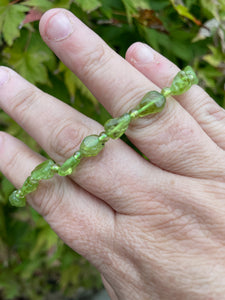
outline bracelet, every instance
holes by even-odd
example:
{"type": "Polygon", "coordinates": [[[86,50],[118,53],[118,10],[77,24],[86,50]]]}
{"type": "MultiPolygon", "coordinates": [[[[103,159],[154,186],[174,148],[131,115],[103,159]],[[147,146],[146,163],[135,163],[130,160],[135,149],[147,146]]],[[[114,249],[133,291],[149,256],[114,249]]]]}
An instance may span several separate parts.
{"type": "Polygon", "coordinates": [[[185,92],[194,84],[198,84],[198,79],[195,73],[191,67],[187,66],[175,76],[170,87],[163,88],[160,93],[156,91],[151,91],[145,94],[138,105],[130,111],[117,118],[109,119],[104,125],[105,131],[96,136],[96,134],[85,137],[81,143],[78,151],[77,151],[60,166],[50,159],[47,160],[40,164],[32,171],[30,176],[25,181],[21,189],[16,190],[10,195],[9,200],[12,206],[23,207],[26,203],[26,195],[31,193],[37,189],[40,181],[50,179],[56,174],[63,176],[71,175],[78,165],[83,157],[88,157],[95,156],[103,149],[106,142],[110,139],[118,139],[125,133],[131,121],[138,118],[147,116],[147,115],[160,112],[164,108],[166,101],[166,97],[170,96],[179,95],[185,92]]]}

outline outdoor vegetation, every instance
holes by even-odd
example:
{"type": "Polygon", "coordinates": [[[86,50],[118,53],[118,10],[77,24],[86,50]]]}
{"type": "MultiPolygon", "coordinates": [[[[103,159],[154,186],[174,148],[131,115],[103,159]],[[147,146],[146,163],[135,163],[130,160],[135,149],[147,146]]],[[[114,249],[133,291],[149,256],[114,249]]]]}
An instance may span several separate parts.
{"type": "MultiPolygon", "coordinates": [[[[141,41],[147,43],[171,60],[181,68],[187,65],[191,65],[197,73],[201,85],[221,106],[225,106],[225,0],[90,0],[0,0],[0,64],[12,68],[32,83],[90,117],[102,123],[108,119],[109,115],[94,97],[72,72],[62,64],[41,39],[38,29],[38,21],[43,13],[50,8],[61,7],[68,9],[72,12],[97,33],[116,51],[124,57],[127,48],[135,41],[141,41]]],[[[29,206],[20,209],[9,206],[8,197],[15,187],[0,173],[0,299],[43,299],[51,293],[59,292],[67,297],[76,295],[82,290],[96,290],[101,289],[102,285],[99,274],[86,260],[75,253],[60,240],[40,215],[29,206]]],[[[44,152],[34,140],[6,114],[0,110],[0,129],[15,136],[23,141],[36,151],[46,156],[44,152]]]]}

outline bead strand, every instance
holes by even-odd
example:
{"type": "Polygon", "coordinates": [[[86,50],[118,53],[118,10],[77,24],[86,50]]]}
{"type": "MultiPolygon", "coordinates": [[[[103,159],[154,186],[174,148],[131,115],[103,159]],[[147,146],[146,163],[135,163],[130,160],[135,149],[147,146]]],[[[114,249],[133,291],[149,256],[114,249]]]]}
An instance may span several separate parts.
{"type": "Polygon", "coordinates": [[[95,156],[102,151],[106,142],[110,139],[118,139],[125,133],[131,121],[142,117],[162,111],[166,102],[166,97],[175,95],[179,95],[187,91],[193,84],[197,84],[198,80],[196,74],[190,66],[187,66],[175,76],[170,87],[163,88],[161,92],[153,91],[147,92],[136,107],[119,117],[108,120],[104,125],[104,132],[102,132],[98,135],[93,134],[85,137],[81,143],[79,151],[77,151],[60,166],[56,164],[53,160],[49,159],[40,164],[32,171],[30,176],[26,180],[21,188],[21,189],[13,191],[9,198],[11,205],[19,207],[25,206],[26,202],[26,195],[35,191],[38,187],[40,181],[50,179],[56,174],[63,176],[71,175],[79,164],[82,158],[95,156]]]}

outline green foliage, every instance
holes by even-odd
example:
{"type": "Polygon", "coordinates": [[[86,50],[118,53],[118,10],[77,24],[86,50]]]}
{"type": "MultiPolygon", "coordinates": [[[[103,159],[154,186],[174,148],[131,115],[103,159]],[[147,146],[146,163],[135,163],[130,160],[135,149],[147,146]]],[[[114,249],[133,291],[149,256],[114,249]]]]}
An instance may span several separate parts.
{"type": "Polygon", "coordinates": [[[40,36],[37,32],[30,32],[26,30],[21,30],[22,35],[20,39],[17,39],[11,47],[5,47],[2,52],[4,57],[3,61],[11,66],[19,73],[25,78],[29,80],[32,83],[42,83],[44,84],[49,83],[48,78],[48,70],[52,71],[56,65],[55,66],[56,60],[53,54],[42,40],[40,36]]]}
{"type": "MultiPolygon", "coordinates": [[[[14,0],[0,0],[0,65],[5,65],[14,69],[31,82],[85,114],[103,124],[108,119],[109,115],[86,88],[69,69],[64,66],[41,40],[38,30],[38,21],[32,22],[32,14],[37,12],[40,14],[50,8],[61,7],[69,9],[96,32],[114,49],[124,57],[127,48],[135,41],[141,41],[149,44],[182,68],[187,64],[192,65],[200,79],[200,84],[219,104],[224,105],[225,46],[225,0],[159,0],[14,0]]],[[[96,270],[85,260],[71,250],[60,241],[43,219],[32,209],[28,207],[18,210],[8,205],[8,197],[13,189],[12,184],[0,173],[0,299],[42,299],[52,292],[60,290],[69,295],[75,294],[79,287],[83,287],[87,289],[97,289],[101,287],[100,279],[96,270]]],[[[0,130],[4,130],[22,140],[37,152],[44,154],[43,150],[8,116],[0,110],[0,130]]]]}
{"type": "Polygon", "coordinates": [[[99,7],[101,6],[101,1],[99,0],[91,0],[93,1],[85,0],[76,0],[75,2],[85,11],[90,13],[91,11],[95,10],[99,7]]]}

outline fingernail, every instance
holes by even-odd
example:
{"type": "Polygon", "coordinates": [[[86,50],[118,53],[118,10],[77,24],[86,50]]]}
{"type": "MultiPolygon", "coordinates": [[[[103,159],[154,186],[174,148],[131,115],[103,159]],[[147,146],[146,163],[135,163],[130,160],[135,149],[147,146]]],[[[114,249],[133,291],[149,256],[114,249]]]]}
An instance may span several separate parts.
{"type": "Polygon", "coordinates": [[[60,13],[55,14],[49,21],[47,25],[46,34],[48,38],[48,39],[58,41],[62,40],[66,38],[73,32],[73,28],[71,23],[66,14],[67,13],[58,12],[60,13]]]}
{"type": "Polygon", "coordinates": [[[9,72],[3,68],[0,68],[0,86],[4,85],[9,79],[9,72]]]}
{"type": "Polygon", "coordinates": [[[154,59],[154,55],[152,49],[146,44],[141,44],[138,49],[137,49],[135,53],[136,55],[135,54],[135,59],[137,63],[145,63],[152,62],[154,59]]]}

